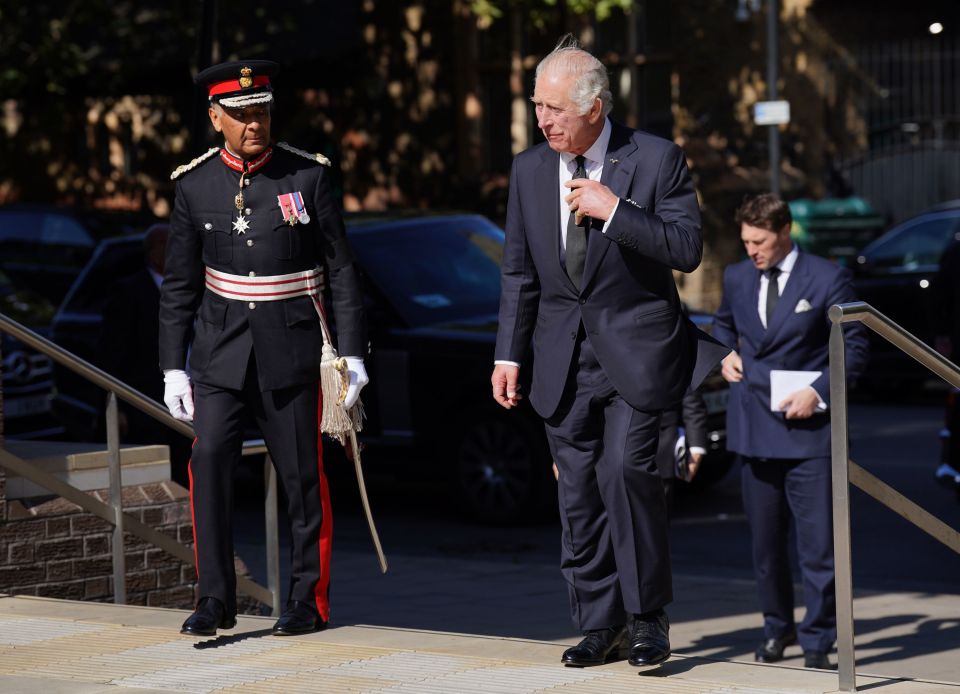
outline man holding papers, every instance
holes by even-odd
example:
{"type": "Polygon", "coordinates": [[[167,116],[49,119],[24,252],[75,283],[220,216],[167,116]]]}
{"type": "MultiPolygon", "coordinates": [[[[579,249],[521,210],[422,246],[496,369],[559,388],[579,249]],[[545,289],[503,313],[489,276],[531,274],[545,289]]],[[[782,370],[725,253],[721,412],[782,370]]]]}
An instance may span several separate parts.
{"type": "MultiPolygon", "coordinates": [[[[714,322],[713,337],[736,350],[723,360],[722,374],[731,385],[727,417],[727,447],[742,458],[742,496],[751,530],[753,559],[764,623],[764,637],[755,654],[759,662],[781,661],[785,647],[799,641],[807,668],[832,668],[827,655],[836,640],[833,545],[832,540],[828,346],[831,323],[827,312],[832,305],[856,300],[849,271],[821,258],[799,251],[790,238],[791,217],[788,205],[774,194],[763,194],[746,200],[735,215],[748,259],[726,268],[722,302],[714,322]],[[789,561],[788,534],[791,517],[794,521],[806,612],[799,625],[795,624],[793,586],[789,561]]],[[[845,324],[847,375],[852,381],[862,372],[867,360],[867,337],[861,323],[845,324]]]]}

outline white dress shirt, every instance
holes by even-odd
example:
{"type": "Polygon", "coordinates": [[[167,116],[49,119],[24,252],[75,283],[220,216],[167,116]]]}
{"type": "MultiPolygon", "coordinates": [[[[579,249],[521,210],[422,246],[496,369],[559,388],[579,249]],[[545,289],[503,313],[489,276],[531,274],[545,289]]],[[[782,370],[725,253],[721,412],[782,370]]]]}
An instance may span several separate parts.
{"type": "MultiPolygon", "coordinates": [[[[779,296],[783,295],[784,289],[798,257],[798,249],[795,244],[786,257],[775,266],[779,268],[780,273],[777,279],[779,296]]],[[[763,328],[767,329],[766,305],[769,283],[769,279],[766,272],[761,272],[760,287],[758,299],[758,311],[763,328]]]]}
{"type": "MultiPolygon", "coordinates": [[[[566,250],[566,237],[568,221],[571,214],[569,206],[565,199],[573,190],[565,186],[567,182],[571,181],[576,170],[575,154],[567,152],[561,152],[558,170],[560,195],[559,199],[560,211],[560,231],[562,248],[566,250]]],[[[585,166],[588,179],[594,181],[600,181],[611,134],[612,129],[610,120],[605,118],[603,127],[599,136],[583,155],[585,159],[585,166]]],[[[603,227],[601,233],[605,233],[619,205],[619,198],[603,227]]]]}

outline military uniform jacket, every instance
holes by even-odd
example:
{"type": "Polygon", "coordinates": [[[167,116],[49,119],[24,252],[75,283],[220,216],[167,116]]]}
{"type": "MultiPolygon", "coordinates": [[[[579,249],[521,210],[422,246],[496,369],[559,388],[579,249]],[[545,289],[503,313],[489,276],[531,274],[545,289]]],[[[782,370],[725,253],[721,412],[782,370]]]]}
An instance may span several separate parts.
{"type": "Polygon", "coordinates": [[[248,302],[223,298],[205,288],[205,267],[230,274],[253,277],[289,274],[323,266],[338,331],[338,352],[345,356],[364,356],[366,342],[362,300],[357,271],[347,240],[341,215],[332,195],[327,168],[305,157],[274,146],[271,160],[246,178],[251,182],[243,188],[244,210],[236,209],[235,197],[240,189],[240,173],[228,167],[218,156],[213,156],[186,173],[177,183],[161,293],[159,351],[161,369],[184,369],[188,358],[192,380],[220,388],[241,389],[251,354],[255,355],[260,388],[265,391],[308,383],[319,379],[322,341],[319,319],[310,296],[274,301],[248,302]],[[278,195],[301,192],[310,222],[288,225],[278,204],[278,195]],[[233,224],[242,211],[250,227],[239,234],[233,224]]]}

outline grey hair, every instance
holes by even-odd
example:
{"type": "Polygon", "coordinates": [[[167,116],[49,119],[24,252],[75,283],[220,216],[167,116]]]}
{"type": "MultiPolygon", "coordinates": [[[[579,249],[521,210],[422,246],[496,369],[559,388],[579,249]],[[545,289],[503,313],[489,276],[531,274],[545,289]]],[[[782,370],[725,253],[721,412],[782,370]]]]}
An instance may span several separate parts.
{"type": "Polygon", "coordinates": [[[607,116],[613,107],[608,74],[602,63],[595,57],[581,48],[579,41],[573,35],[568,33],[561,38],[551,53],[544,57],[536,67],[535,76],[538,80],[543,72],[554,71],[575,76],[570,92],[570,97],[582,115],[588,112],[596,98],[601,98],[603,115],[607,116]]]}

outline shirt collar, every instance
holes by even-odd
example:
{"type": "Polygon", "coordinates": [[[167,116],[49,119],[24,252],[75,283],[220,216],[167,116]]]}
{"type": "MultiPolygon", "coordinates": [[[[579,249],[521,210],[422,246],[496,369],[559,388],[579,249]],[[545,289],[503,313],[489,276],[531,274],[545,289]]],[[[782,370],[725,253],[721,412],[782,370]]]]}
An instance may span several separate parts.
{"type": "Polygon", "coordinates": [[[797,246],[793,243],[791,250],[775,267],[778,267],[782,274],[790,274],[797,260],[799,252],[797,246]]]}
{"type": "MultiPolygon", "coordinates": [[[[587,162],[602,163],[604,160],[611,136],[612,128],[609,118],[604,118],[604,125],[599,135],[592,145],[585,151],[583,155],[587,162]]],[[[575,159],[576,155],[569,152],[562,152],[560,155],[563,164],[567,166],[575,159]]]]}

